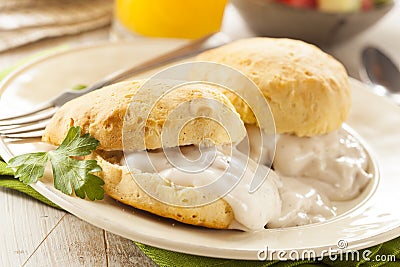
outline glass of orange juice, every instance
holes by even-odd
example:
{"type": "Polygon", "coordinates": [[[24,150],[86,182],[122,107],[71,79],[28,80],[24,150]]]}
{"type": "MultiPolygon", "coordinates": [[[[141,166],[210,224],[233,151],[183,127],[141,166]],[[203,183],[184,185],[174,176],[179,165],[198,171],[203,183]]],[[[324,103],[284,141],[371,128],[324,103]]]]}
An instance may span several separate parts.
{"type": "Polygon", "coordinates": [[[154,37],[165,37],[178,38],[195,39],[220,30],[225,7],[228,0],[115,0],[115,19],[114,24],[118,24],[116,27],[120,30],[127,31],[135,35],[154,37]]]}

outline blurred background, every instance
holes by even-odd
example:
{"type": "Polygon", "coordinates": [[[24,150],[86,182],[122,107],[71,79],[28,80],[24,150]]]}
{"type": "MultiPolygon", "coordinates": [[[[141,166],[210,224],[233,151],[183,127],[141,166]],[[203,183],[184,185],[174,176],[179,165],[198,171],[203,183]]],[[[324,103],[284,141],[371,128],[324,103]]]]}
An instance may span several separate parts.
{"type": "Polygon", "coordinates": [[[400,3],[394,0],[226,0],[191,0],[187,1],[173,0],[51,0],[9,0],[0,2],[0,67],[12,64],[18,59],[28,54],[63,44],[78,45],[102,41],[141,38],[170,38],[195,39],[220,29],[232,39],[256,36],[287,37],[304,40],[317,45],[336,57],[345,64],[350,75],[360,79],[361,50],[367,46],[376,46],[390,56],[396,64],[400,61],[400,3]]]}

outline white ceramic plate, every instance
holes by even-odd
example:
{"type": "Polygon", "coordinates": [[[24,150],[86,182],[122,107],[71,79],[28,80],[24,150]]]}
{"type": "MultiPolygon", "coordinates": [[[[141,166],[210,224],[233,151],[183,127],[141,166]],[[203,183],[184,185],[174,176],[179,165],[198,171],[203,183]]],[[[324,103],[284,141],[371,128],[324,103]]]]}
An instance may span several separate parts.
{"type": "MultiPolygon", "coordinates": [[[[353,201],[339,205],[341,215],[324,223],[284,229],[270,229],[255,233],[249,233],[231,230],[213,230],[185,225],[140,211],[118,203],[107,197],[102,201],[92,202],[65,195],[54,189],[49,176],[32,186],[43,195],[66,210],[86,221],[121,236],[153,246],[186,253],[215,257],[238,259],[257,259],[258,250],[268,247],[269,251],[280,250],[289,251],[295,248],[299,253],[312,248],[318,256],[329,248],[338,250],[337,243],[341,239],[348,243],[348,249],[360,249],[386,241],[400,235],[400,195],[398,191],[400,187],[400,109],[386,100],[371,93],[359,82],[352,80],[353,94],[353,105],[348,124],[359,133],[368,145],[370,154],[379,168],[380,176],[376,175],[374,179],[362,195],[353,201]]],[[[46,57],[26,65],[12,73],[0,86],[0,116],[28,110],[35,105],[56,95],[61,91],[78,84],[89,84],[114,70],[132,65],[182,44],[178,41],[141,39],[128,43],[105,44],[70,50],[46,57]]],[[[6,141],[4,147],[0,146],[0,153],[6,160],[10,156],[7,151],[17,154],[46,149],[46,145],[39,142],[14,142],[6,141]]]]}

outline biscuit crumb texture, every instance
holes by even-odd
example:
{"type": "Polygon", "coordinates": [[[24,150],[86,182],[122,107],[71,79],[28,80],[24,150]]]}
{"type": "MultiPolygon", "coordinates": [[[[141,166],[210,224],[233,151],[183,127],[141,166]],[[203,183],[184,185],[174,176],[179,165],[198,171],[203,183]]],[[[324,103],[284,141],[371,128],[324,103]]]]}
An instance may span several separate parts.
{"type": "Polygon", "coordinates": [[[146,179],[147,186],[152,186],[161,194],[167,195],[172,198],[175,198],[174,201],[179,200],[184,201],[189,196],[184,193],[185,189],[179,190],[162,181],[154,174],[148,173],[144,174],[139,170],[133,170],[129,171],[127,167],[113,164],[113,159],[106,159],[102,157],[112,156],[108,152],[102,153],[101,156],[95,152],[88,158],[97,160],[103,171],[98,174],[105,181],[104,189],[107,195],[123,203],[134,207],[163,217],[170,218],[183,223],[217,229],[227,229],[234,219],[234,214],[232,209],[228,203],[223,199],[219,199],[207,205],[193,208],[174,206],[166,204],[155,199],[141,189],[135,180],[135,175],[141,176],[141,179],[146,179]]]}

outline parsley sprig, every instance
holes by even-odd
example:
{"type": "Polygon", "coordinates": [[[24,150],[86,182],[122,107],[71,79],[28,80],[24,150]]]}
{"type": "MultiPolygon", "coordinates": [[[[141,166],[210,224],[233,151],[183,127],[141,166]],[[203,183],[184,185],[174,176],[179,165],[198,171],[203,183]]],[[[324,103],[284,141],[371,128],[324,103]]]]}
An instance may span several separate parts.
{"type": "Polygon", "coordinates": [[[102,171],[96,160],[80,160],[75,158],[88,155],[99,146],[99,141],[87,134],[81,136],[81,128],[78,126],[71,127],[61,145],[55,150],[47,152],[42,152],[30,153],[17,156],[9,160],[8,166],[15,169],[15,177],[26,184],[36,183],[43,176],[47,163],[50,159],[54,180],[54,184],[55,188],[66,194],[70,195],[74,192],[78,197],[83,198],[87,196],[90,200],[103,199],[104,195],[104,191],[102,187],[104,183],[102,179],[93,173],[102,171]]]}

